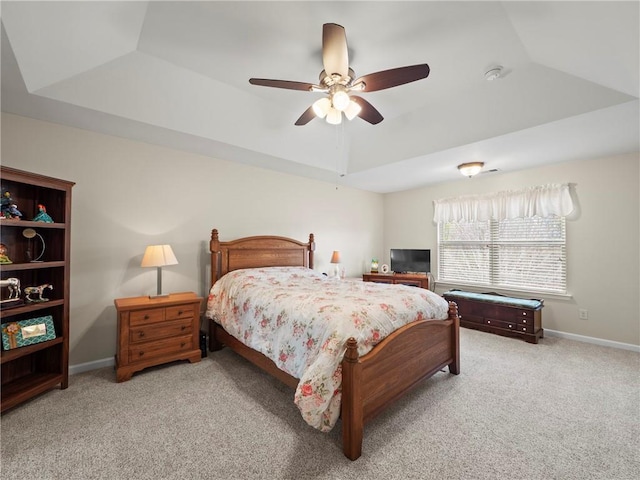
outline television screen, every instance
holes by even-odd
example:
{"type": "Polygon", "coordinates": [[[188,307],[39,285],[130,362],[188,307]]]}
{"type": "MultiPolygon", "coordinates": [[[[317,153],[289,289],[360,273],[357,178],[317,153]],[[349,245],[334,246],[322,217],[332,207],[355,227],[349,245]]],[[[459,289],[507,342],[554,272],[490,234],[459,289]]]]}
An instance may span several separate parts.
{"type": "Polygon", "coordinates": [[[391,270],[396,273],[425,273],[430,272],[430,250],[426,249],[391,249],[391,270]]]}

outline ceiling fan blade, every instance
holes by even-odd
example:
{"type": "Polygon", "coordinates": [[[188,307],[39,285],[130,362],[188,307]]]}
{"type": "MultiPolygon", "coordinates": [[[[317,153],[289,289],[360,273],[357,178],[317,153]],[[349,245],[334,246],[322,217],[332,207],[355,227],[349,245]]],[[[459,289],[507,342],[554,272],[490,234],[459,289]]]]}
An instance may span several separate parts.
{"type": "Polygon", "coordinates": [[[367,92],[377,91],[401,85],[419,80],[427,77],[431,71],[427,64],[420,64],[411,66],[401,67],[369,74],[359,78],[353,82],[354,85],[361,82],[365,84],[362,91],[367,92]]]}
{"type": "Polygon", "coordinates": [[[250,78],[249,83],[253,85],[271,87],[294,90],[307,91],[311,91],[314,85],[309,83],[300,82],[294,81],[278,80],[264,79],[254,78],[250,78]]]}
{"type": "Polygon", "coordinates": [[[323,25],[322,53],[324,69],[327,75],[338,74],[343,77],[347,77],[349,73],[349,68],[348,51],[346,35],[344,27],[333,23],[328,23],[323,25]]]}
{"type": "Polygon", "coordinates": [[[361,107],[361,111],[359,112],[358,116],[364,120],[374,125],[380,123],[383,119],[383,117],[376,108],[372,105],[366,100],[361,97],[351,95],[351,99],[355,102],[361,107]]]}
{"type": "Polygon", "coordinates": [[[310,106],[298,119],[295,123],[296,126],[300,126],[305,125],[315,118],[316,116],[313,110],[313,106],[310,106]]]}

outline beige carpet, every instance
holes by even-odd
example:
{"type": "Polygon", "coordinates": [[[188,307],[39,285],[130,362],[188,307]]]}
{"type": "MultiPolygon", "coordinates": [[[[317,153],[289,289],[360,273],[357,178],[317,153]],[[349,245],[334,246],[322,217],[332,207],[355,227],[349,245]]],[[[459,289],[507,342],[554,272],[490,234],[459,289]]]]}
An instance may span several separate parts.
{"type": "Polygon", "coordinates": [[[388,479],[636,479],[640,470],[640,354],[554,338],[545,338],[537,345],[461,328],[461,376],[439,373],[366,427],[362,458],[352,463],[341,452],[340,423],[327,435],[306,426],[292,401],[292,392],[230,351],[216,352],[198,364],[178,363],[141,372],[128,382],[116,385],[114,370],[108,368],[72,376],[68,390],[54,390],[1,416],[1,479],[388,479]]]}

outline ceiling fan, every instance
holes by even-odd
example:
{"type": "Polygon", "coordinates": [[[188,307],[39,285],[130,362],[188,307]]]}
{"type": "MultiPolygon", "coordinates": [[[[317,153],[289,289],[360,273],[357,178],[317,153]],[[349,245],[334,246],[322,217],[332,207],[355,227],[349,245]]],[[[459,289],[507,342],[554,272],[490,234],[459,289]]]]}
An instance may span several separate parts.
{"type": "Polygon", "coordinates": [[[429,75],[430,69],[427,64],[422,64],[391,69],[370,74],[357,78],[349,65],[347,42],[344,27],[333,23],[323,24],[322,52],[323,68],[320,74],[318,84],[293,81],[250,78],[249,82],[253,85],[325,93],[329,95],[314,102],[294,123],[298,126],[305,125],[316,117],[325,118],[329,124],[340,124],[342,120],[342,112],[349,121],[357,116],[372,124],[379,124],[384,118],[366,99],[351,93],[356,92],[370,92],[382,90],[412,82],[425,78],[429,75]]]}

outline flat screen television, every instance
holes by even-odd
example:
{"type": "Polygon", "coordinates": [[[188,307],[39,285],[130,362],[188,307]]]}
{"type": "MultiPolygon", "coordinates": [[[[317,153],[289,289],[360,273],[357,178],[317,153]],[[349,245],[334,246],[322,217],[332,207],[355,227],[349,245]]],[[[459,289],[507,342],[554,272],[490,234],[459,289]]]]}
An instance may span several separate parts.
{"type": "Polygon", "coordinates": [[[430,250],[426,249],[390,249],[391,265],[391,271],[398,273],[425,273],[430,272],[430,250]]]}

